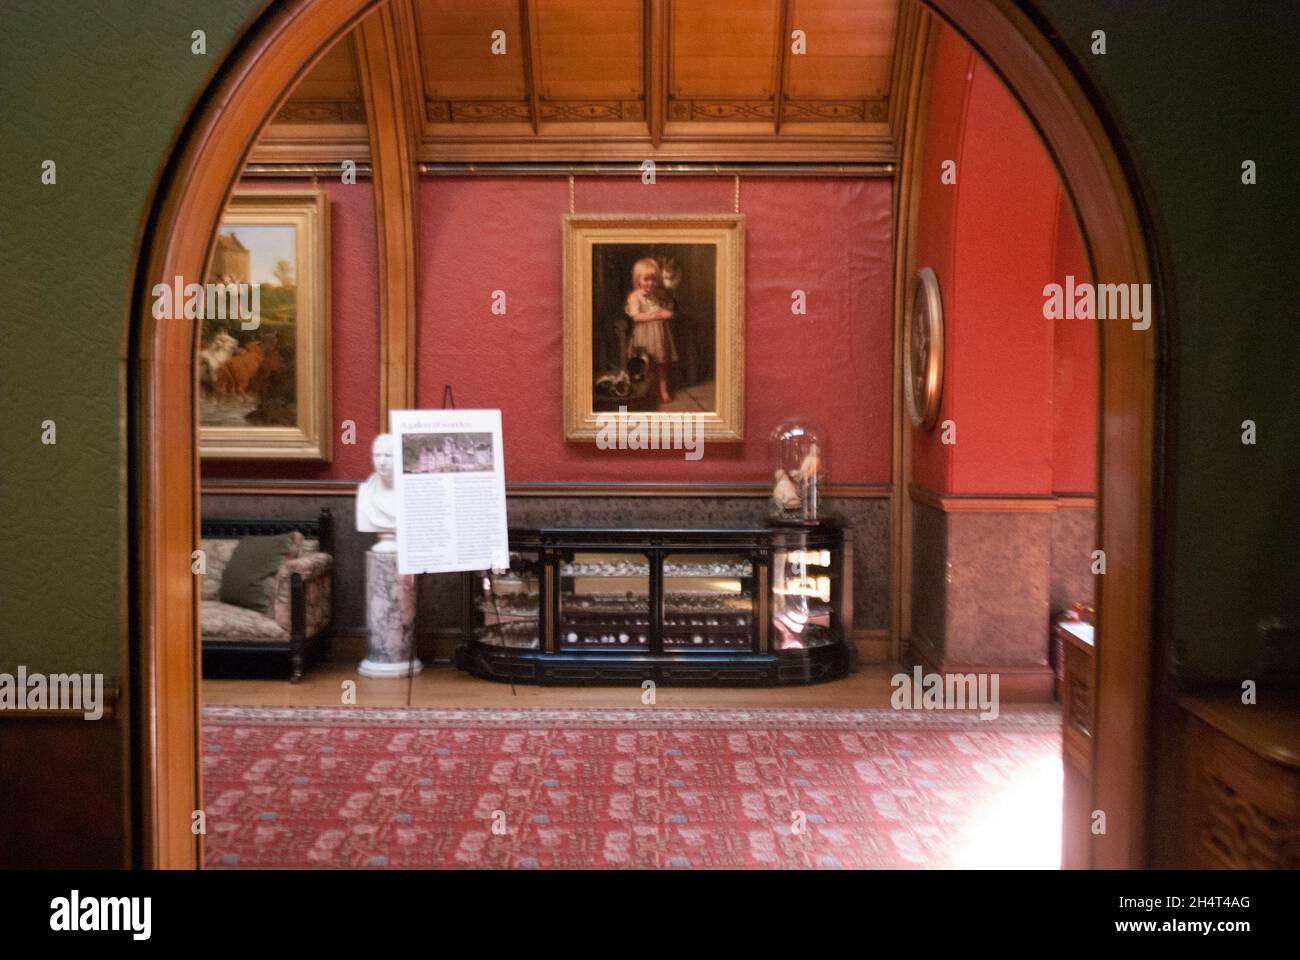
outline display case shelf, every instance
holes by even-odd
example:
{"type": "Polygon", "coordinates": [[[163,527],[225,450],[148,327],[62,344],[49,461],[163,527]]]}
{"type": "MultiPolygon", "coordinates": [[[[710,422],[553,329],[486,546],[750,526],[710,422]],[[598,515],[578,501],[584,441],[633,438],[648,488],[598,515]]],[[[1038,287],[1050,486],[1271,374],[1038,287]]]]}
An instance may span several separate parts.
{"type": "Polygon", "coordinates": [[[457,651],[460,668],[487,679],[556,684],[668,683],[765,685],[815,682],[843,676],[851,667],[851,575],[845,528],[836,521],[819,521],[734,529],[619,529],[553,528],[511,531],[511,569],[480,575],[479,628],[457,651]]]}

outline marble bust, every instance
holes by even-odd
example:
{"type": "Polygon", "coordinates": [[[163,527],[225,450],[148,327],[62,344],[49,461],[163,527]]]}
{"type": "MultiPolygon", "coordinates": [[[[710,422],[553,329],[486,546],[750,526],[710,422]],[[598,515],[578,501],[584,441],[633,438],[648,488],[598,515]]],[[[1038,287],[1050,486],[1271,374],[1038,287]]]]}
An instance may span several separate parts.
{"type": "Polygon", "coordinates": [[[388,540],[395,534],[397,506],[395,489],[393,481],[395,455],[393,434],[383,433],[375,437],[372,447],[372,461],[375,472],[362,484],[358,486],[356,504],[356,530],[363,532],[376,532],[381,534],[381,541],[388,540]]]}
{"type": "Polygon", "coordinates": [[[396,526],[398,504],[394,481],[398,448],[393,434],[384,433],[375,437],[372,446],[373,473],[357,489],[355,516],[357,531],[378,533],[378,540],[366,553],[366,617],[368,636],[368,653],[357,669],[362,676],[374,678],[402,677],[422,671],[422,664],[413,654],[413,645],[416,599],[414,577],[398,573],[396,526]]]}

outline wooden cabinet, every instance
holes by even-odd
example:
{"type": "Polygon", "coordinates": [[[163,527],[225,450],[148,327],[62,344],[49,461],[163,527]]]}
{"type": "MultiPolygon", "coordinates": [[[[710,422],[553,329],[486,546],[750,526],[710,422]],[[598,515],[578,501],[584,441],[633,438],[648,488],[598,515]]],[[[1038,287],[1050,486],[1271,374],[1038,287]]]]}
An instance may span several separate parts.
{"type": "Polygon", "coordinates": [[[1181,822],[1178,866],[1190,868],[1231,869],[1300,869],[1300,705],[1293,696],[1287,704],[1245,705],[1237,697],[1183,698],[1178,703],[1184,725],[1180,777],[1181,822]]]}
{"type": "Polygon", "coordinates": [[[1064,664],[1061,685],[1064,775],[1066,785],[1063,815],[1062,866],[1070,870],[1090,867],[1090,845],[1092,820],[1091,801],[1093,784],[1096,664],[1095,651],[1095,630],[1093,625],[1079,621],[1057,622],[1054,630],[1064,664]]]}
{"type": "Polygon", "coordinates": [[[1063,747],[1066,760],[1082,772],[1090,776],[1093,762],[1093,738],[1096,670],[1095,661],[1095,628],[1090,624],[1082,622],[1060,622],[1055,628],[1064,659],[1061,693],[1063,725],[1063,747]]]}

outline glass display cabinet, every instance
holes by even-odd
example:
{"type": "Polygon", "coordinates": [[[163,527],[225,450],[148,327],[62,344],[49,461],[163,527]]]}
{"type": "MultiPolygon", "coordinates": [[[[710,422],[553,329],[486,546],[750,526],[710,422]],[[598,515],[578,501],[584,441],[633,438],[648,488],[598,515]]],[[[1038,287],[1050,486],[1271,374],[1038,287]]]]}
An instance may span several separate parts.
{"type": "Polygon", "coordinates": [[[755,558],[747,551],[726,552],[675,552],[664,555],[661,581],[663,586],[663,615],[660,634],[662,649],[666,652],[699,653],[722,650],[752,650],[754,646],[754,620],[759,614],[755,601],[757,580],[755,558]]]}
{"type": "Polygon", "coordinates": [[[840,642],[841,632],[837,619],[836,605],[847,591],[841,580],[841,557],[839,551],[802,543],[797,546],[778,547],[773,554],[772,593],[774,646],[778,651],[810,649],[840,642]]]}
{"type": "Polygon", "coordinates": [[[826,519],[747,528],[673,529],[554,528],[511,531],[510,568],[478,575],[479,627],[457,651],[457,665],[487,679],[554,684],[606,684],[654,682],[705,685],[768,685],[817,682],[844,676],[851,667],[851,565],[844,526],[826,519]]]}
{"type": "Polygon", "coordinates": [[[642,551],[597,551],[558,549],[556,553],[559,565],[557,603],[556,649],[565,652],[606,650],[645,652],[650,649],[651,619],[651,557],[642,551]]]}
{"type": "Polygon", "coordinates": [[[477,632],[480,642],[497,648],[540,649],[540,616],[542,568],[540,551],[510,552],[510,567],[503,571],[495,571],[483,577],[480,595],[476,605],[482,620],[482,628],[477,632]]]}

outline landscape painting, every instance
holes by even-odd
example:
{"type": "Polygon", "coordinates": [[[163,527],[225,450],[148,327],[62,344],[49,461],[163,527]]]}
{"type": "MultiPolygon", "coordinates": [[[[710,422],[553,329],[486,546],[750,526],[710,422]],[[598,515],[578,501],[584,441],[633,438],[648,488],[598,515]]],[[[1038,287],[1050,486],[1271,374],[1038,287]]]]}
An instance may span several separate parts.
{"type": "Polygon", "coordinates": [[[329,459],[329,392],[328,201],[320,191],[247,192],[235,195],[218,229],[206,282],[209,308],[203,312],[198,370],[202,454],[206,458],[329,459]],[[218,309],[227,291],[237,291],[242,299],[229,295],[230,309],[218,309]]]}

